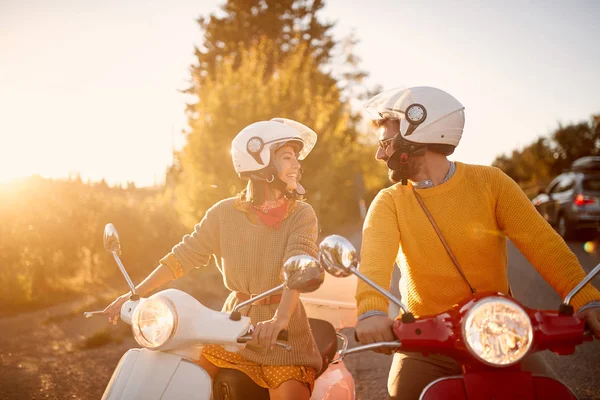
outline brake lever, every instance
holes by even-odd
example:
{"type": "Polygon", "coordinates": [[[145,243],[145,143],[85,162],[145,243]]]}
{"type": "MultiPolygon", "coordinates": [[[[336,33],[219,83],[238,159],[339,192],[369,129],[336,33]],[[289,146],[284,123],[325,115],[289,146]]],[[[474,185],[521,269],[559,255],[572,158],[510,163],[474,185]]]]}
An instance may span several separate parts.
{"type": "Polygon", "coordinates": [[[100,314],[104,315],[105,314],[104,311],[92,311],[90,312],[84,312],[83,315],[86,319],[89,318],[93,317],[95,315],[100,314]]]}

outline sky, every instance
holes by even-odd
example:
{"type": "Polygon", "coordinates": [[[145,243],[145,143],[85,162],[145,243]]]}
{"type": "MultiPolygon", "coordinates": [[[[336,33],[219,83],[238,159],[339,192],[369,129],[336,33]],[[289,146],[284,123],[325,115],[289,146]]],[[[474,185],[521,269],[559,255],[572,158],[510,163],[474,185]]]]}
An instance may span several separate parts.
{"type": "MultiPolygon", "coordinates": [[[[32,174],[62,178],[79,174],[86,180],[105,180],[111,184],[133,181],[140,187],[162,182],[174,149],[180,149],[184,142],[186,96],[180,92],[186,88],[195,45],[201,45],[202,35],[196,18],[216,12],[224,0],[77,0],[0,0],[0,182],[32,174]]],[[[600,114],[600,51],[600,3],[592,0],[566,2],[557,0],[483,1],[328,0],[320,18],[337,24],[332,32],[338,40],[352,33],[360,41],[353,50],[362,60],[360,67],[369,73],[364,87],[381,85],[385,90],[403,85],[436,86],[454,95],[465,107],[466,123],[462,141],[451,159],[488,166],[498,155],[519,149],[562,124],[589,121],[592,114],[600,114]]]]}

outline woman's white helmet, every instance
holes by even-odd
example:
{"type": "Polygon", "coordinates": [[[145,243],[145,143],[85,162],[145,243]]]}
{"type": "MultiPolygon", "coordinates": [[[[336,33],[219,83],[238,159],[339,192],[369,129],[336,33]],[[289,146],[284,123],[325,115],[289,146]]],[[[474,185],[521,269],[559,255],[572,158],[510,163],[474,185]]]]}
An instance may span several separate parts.
{"type": "Polygon", "coordinates": [[[272,152],[277,148],[288,142],[297,143],[300,148],[297,156],[298,160],[303,160],[315,146],[317,139],[317,134],[310,128],[296,121],[284,118],[274,118],[268,121],[261,121],[250,124],[237,134],[232,143],[231,151],[234,168],[240,177],[249,175],[249,173],[262,170],[270,165],[272,152]]]}
{"type": "Polygon", "coordinates": [[[464,112],[464,106],[455,98],[446,92],[437,88],[421,86],[423,87],[398,88],[380,93],[372,98],[364,105],[374,119],[381,119],[385,118],[398,119],[400,123],[400,133],[406,140],[417,143],[430,144],[444,144],[456,147],[461,139],[465,121],[464,112]]]}

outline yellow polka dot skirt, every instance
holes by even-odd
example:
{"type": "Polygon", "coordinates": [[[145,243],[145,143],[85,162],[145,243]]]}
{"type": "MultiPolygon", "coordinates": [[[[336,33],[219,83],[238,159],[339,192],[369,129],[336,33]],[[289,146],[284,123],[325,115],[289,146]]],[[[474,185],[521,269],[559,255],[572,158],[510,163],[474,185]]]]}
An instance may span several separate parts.
{"type": "Polygon", "coordinates": [[[239,370],[248,376],[258,385],[265,388],[277,388],[284,382],[290,380],[294,380],[307,384],[312,394],[316,372],[314,368],[304,366],[286,365],[261,365],[248,360],[236,353],[229,352],[219,345],[210,345],[203,348],[202,355],[210,362],[220,368],[227,368],[239,370]]]}

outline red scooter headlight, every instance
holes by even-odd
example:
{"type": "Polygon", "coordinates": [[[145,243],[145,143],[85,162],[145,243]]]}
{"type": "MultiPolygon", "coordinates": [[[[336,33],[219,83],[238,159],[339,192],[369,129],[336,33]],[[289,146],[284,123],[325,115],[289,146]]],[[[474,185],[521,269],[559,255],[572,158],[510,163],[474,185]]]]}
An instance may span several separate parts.
{"type": "Polygon", "coordinates": [[[522,360],[531,347],[533,340],[533,330],[531,321],[527,313],[516,303],[508,299],[494,296],[485,298],[475,303],[465,316],[462,325],[462,333],[467,347],[476,358],[489,365],[496,366],[509,366],[522,360]]]}

